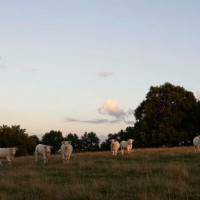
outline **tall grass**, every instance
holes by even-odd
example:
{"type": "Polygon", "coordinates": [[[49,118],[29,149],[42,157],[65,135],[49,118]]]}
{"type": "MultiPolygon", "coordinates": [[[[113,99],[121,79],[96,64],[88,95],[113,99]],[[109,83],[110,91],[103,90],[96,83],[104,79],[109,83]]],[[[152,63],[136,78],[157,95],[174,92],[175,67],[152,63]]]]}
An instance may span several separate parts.
{"type": "Polygon", "coordinates": [[[0,200],[19,200],[23,199],[30,200],[62,200],[66,199],[73,200],[106,200],[110,199],[121,200],[176,200],[184,199],[195,200],[200,199],[200,154],[195,155],[192,147],[182,147],[180,148],[166,148],[144,149],[136,149],[129,155],[126,154],[122,156],[119,152],[117,156],[113,157],[110,152],[99,152],[77,153],[73,155],[67,165],[63,165],[61,159],[60,155],[51,156],[48,164],[44,165],[41,159],[37,165],[33,156],[25,157],[15,158],[11,167],[4,163],[0,170],[0,200]]]}

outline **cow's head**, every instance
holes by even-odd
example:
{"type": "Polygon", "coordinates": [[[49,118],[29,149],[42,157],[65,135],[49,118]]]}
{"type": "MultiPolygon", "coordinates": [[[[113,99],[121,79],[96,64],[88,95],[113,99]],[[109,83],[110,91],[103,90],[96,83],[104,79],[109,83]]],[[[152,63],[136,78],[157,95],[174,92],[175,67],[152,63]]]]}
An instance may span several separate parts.
{"type": "Polygon", "coordinates": [[[109,142],[113,143],[117,140],[114,139],[110,139],[109,142]]]}
{"type": "Polygon", "coordinates": [[[49,154],[51,153],[51,149],[54,147],[46,145],[47,146],[44,146],[45,151],[48,155],[49,154]]]}
{"type": "Polygon", "coordinates": [[[10,154],[10,155],[15,156],[16,152],[18,149],[17,147],[11,147],[13,148],[9,148],[10,154]]]}
{"type": "Polygon", "coordinates": [[[67,145],[71,144],[71,141],[62,141],[61,143],[65,145],[67,145]]]}
{"type": "Polygon", "coordinates": [[[128,144],[132,144],[135,140],[133,139],[128,139],[128,144]]]}

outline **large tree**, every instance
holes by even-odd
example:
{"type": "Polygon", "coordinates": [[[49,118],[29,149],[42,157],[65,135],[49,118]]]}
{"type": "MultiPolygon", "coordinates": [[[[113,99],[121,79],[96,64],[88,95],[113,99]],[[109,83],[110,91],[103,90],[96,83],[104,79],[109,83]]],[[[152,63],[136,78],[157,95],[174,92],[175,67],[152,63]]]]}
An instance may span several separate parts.
{"type": "Polygon", "coordinates": [[[197,105],[197,101],[194,96],[192,92],[186,90],[182,87],[173,85],[169,83],[165,83],[164,85],[154,87],[152,86],[146,96],[146,99],[139,105],[135,111],[136,124],[135,125],[140,133],[142,142],[146,146],[175,145],[182,141],[192,140],[192,138],[194,135],[194,126],[193,117],[194,111],[197,105]]]}
{"type": "Polygon", "coordinates": [[[41,142],[44,144],[48,145],[53,146],[52,153],[55,153],[60,149],[61,145],[61,141],[63,140],[62,133],[61,131],[57,131],[51,130],[50,132],[45,134],[45,135],[42,136],[42,138],[41,142]]]}

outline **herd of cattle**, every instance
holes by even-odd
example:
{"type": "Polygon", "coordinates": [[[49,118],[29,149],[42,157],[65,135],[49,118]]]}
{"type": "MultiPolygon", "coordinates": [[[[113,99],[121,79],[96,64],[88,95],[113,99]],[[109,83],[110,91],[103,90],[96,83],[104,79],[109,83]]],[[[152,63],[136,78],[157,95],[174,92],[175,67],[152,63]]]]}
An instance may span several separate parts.
{"type": "MultiPolygon", "coordinates": [[[[130,153],[132,149],[132,144],[134,141],[134,139],[129,139],[126,141],[122,141],[119,145],[119,143],[117,140],[113,139],[110,140],[110,144],[111,142],[110,148],[113,156],[116,156],[119,149],[121,146],[121,151],[122,155],[124,154],[124,150],[127,150],[128,153],[130,153]]],[[[34,155],[35,153],[35,159],[37,163],[38,161],[38,155],[40,155],[44,158],[43,159],[44,164],[48,162],[48,158],[49,158],[51,152],[52,146],[42,144],[38,144],[35,148],[34,155]]],[[[9,165],[11,165],[12,160],[13,160],[17,150],[19,149],[16,147],[9,147],[7,148],[0,148],[0,166],[2,166],[1,158],[2,159],[6,159],[9,165]]],[[[73,150],[73,148],[70,141],[62,141],[61,144],[62,144],[60,150],[63,163],[63,164],[68,163],[73,150]]],[[[194,149],[195,147],[195,154],[197,150],[200,151],[200,134],[193,139],[194,149]]]]}

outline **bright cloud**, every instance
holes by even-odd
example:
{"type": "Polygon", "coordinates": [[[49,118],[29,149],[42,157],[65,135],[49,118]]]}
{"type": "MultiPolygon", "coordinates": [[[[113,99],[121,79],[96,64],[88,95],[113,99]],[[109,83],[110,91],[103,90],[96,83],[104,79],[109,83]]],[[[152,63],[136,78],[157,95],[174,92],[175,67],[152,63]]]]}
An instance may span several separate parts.
{"type": "Polygon", "coordinates": [[[98,74],[99,77],[104,78],[108,76],[114,75],[116,73],[114,72],[110,71],[112,72],[102,72],[98,74]]]}
{"type": "Polygon", "coordinates": [[[197,98],[199,101],[200,99],[200,91],[198,91],[196,92],[197,98]]]}
{"type": "Polygon", "coordinates": [[[117,101],[115,100],[110,99],[106,101],[100,109],[99,107],[99,112],[103,114],[107,114],[115,117],[119,119],[124,117],[126,114],[119,106],[118,108],[117,101]]]}

